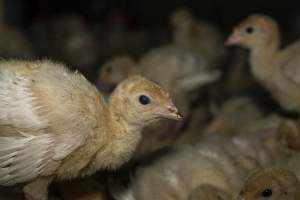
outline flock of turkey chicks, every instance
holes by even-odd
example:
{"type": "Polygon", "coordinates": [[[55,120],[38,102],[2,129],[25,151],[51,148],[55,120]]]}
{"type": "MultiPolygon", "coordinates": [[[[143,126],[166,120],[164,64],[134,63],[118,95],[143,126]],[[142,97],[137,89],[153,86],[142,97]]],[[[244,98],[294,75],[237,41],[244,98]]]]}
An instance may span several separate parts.
{"type": "MultiPolygon", "coordinates": [[[[46,60],[38,61],[3,61],[0,65],[0,186],[0,200],[20,199],[23,194],[16,186],[22,185],[26,200],[64,199],[69,200],[104,200],[108,199],[125,200],[230,200],[278,199],[293,200],[300,199],[300,124],[297,118],[300,111],[300,69],[300,45],[299,40],[281,49],[279,26],[273,19],[264,15],[251,15],[235,27],[226,42],[220,31],[209,23],[198,20],[187,9],[179,9],[171,15],[172,42],[152,49],[137,59],[128,53],[116,55],[99,67],[94,87],[78,72],[71,72],[61,64],[46,60]],[[235,45],[249,50],[249,55],[237,48],[231,56],[227,46],[235,45]],[[120,171],[101,173],[89,177],[98,170],[117,169],[130,160],[120,171]],[[48,187],[53,180],[53,186],[48,193],[48,187]],[[273,97],[268,99],[268,93],[273,97]]],[[[49,45],[56,53],[56,59],[63,59],[72,66],[85,73],[98,58],[121,47],[124,35],[130,35],[120,28],[103,45],[108,51],[102,54],[84,21],[76,16],[67,16],[53,23],[53,29],[60,30],[51,36],[54,43],[49,45]]],[[[20,33],[1,24],[1,33],[9,37],[1,47],[0,54],[6,57],[31,57],[33,53],[28,42],[20,33]]],[[[134,40],[131,35],[128,39],[129,47],[134,40]]],[[[137,39],[143,38],[134,33],[137,39]]]]}

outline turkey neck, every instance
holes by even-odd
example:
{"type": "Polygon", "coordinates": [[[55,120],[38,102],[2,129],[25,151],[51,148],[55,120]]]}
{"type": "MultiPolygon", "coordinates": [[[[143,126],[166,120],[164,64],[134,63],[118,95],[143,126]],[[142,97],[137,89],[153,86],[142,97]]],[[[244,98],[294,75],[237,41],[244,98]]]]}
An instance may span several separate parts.
{"type": "Polygon", "coordinates": [[[83,174],[91,174],[95,172],[100,169],[113,169],[117,168],[121,165],[129,160],[139,142],[141,135],[142,125],[138,123],[128,123],[126,119],[123,116],[122,112],[119,112],[118,105],[113,106],[112,101],[110,101],[106,110],[106,116],[104,122],[104,128],[98,132],[99,134],[96,138],[96,144],[100,144],[97,152],[94,158],[88,166],[84,171],[83,174]]]}
{"type": "Polygon", "coordinates": [[[276,62],[277,56],[279,52],[279,39],[277,39],[274,42],[256,47],[251,49],[250,52],[250,58],[251,70],[255,77],[261,82],[269,84],[272,82],[273,77],[276,67],[277,67],[276,62]]]}

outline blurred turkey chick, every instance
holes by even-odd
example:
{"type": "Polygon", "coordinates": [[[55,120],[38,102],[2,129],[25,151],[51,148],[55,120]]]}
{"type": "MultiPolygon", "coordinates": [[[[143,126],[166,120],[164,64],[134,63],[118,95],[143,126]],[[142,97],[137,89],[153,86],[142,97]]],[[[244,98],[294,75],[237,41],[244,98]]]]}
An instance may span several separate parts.
{"type": "Polygon", "coordinates": [[[300,112],[300,97],[298,92],[300,85],[300,72],[298,66],[300,62],[300,41],[298,40],[284,48],[280,48],[280,33],[277,22],[268,16],[260,14],[254,14],[249,16],[238,25],[234,29],[232,33],[229,37],[226,43],[228,45],[236,45],[250,50],[249,61],[250,59],[251,70],[254,76],[272,95],[280,104],[285,110],[296,112],[300,112]]]}
{"type": "Polygon", "coordinates": [[[161,156],[147,166],[140,166],[132,179],[132,184],[129,188],[115,194],[116,198],[121,200],[130,197],[130,199],[141,199],[145,200],[150,199],[172,199],[181,200],[188,198],[195,188],[203,184],[207,184],[227,193],[231,197],[237,193],[244,179],[249,172],[261,166],[269,166],[275,163],[273,156],[264,144],[259,137],[235,137],[231,139],[220,137],[204,140],[198,144],[193,146],[187,145],[178,147],[172,152],[161,156]]]}
{"type": "Polygon", "coordinates": [[[171,16],[170,22],[173,28],[173,43],[178,46],[191,49],[208,59],[211,67],[215,67],[221,64],[226,54],[226,50],[223,44],[223,36],[220,31],[214,25],[207,22],[201,21],[194,16],[188,9],[184,8],[180,8],[175,10],[171,16]]]}
{"type": "Polygon", "coordinates": [[[277,200],[285,199],[286,200],[298,200],[300,197],[300,184],[299,180],[291,171],[285,170],[278,168],[267,168],[261,169],[256,171],[249,176],[245,182],[236,200],[260,200],[264,199],[277,200]]]}
{"type": "Polygon", "coordinates": [[[78,15],[71,14],[65,15],[57,16],[53,18],[50,24],[50,55],[54,56],[57,59],[66,62],[80,71],[85,74],[91,73],[92,67],[96,67],[98,60],[99,50],[98,43],[94,34],[91,30],[84,18],[78,15]]]}
{"type": "Polygon", "coordinates": [[[253,124],[257,121],[263,118],[264,114],[254,102],[249,97],[235,97],[227,100],[218,108],[211,109],[206,109],[202,106],[201,106],[194,110],[190,117],[188,126],[181,135],[177,142],[178,144],[182,143],[193,144],[197,143],[203,139],[203,137],[208,137],[218,135],[222,135],[229,138],[244,131],[246,126],[247,127],[253,124]]]}

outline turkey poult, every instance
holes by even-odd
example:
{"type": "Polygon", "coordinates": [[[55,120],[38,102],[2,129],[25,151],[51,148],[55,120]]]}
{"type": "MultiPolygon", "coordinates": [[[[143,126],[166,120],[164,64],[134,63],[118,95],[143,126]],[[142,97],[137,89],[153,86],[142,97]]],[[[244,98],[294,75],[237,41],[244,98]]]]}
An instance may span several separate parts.
{"type": "Polygon", "coordinates": [[[64,65],[44,60],[31,62],[27,61],[4,61],[0,63],[0,185],[9,186],[25,182],[24,191],[26,199],[47,200],[48,185],[54,180],[70,179],[91,174],[100,169],[113,169],[118,167],[129,159],[140,139],[140,134],[142,127],[161,118],[166,118],[178,120],[181,116],[172,101],[168,92],[155,83],[140,76],[130,77],[119,84],[106,103],[104,99],[94,86],[87,81],[80,73],[69,71],[64,65]]]}
{"type": "Polygon", "coordinates": [[[270,152],[271,148],[268,147],[261,138],[247,135],[238,135],[230,139],[224,137],[204,139],[196,145],[182,145],[158,157],[150,162],[138,167],[132,179],[132,183],[126,188],[114,189],[118,187],[112,187],[112,193],[116,200],[184,200],[190,199],[192,200],[198,197],[202,200],[215,199],[227,199],[226,196],[231,200],[238,193],[245,178],[249,172],[261,166],[268,166],[273,165],[275,156],[270,152]],[[209,188],[204,186],[209,184],[209,188]]]}
{"type": "Polygon", "coordinates": [[[236,200],[267,200],[265,199],[272,200],[298,200],[300,197],[300,183],[295,174],[290,171],[277,168],[265,168],[256,171],[249,176],[246,180],[236,200]]]}
{"type": "Polygon", "coordinates": [[[173,38],[173,44],[177,46],[182,48],[186,48],[192,50],[196,53],[203,56],[208,62],[210,67],[216,67],[220,66],[226,55],[226,50],[223,44],[223,36],[221,32],[217,27],[210,23],[200,20],[190,12],[187,8],[182,7],[175,10],[172,14],[170,18],[170,22],[172,26],[173,38]]]}
{"type": "Polygon", "coordinates": [[[250,49],[250,58],[251,70],[256,79],[271,92],[274,97],[286,110],[300,112],[300,93],[298,92],[300,88],[300,72],[299,68],[300,58],[300,39],[282,49],[280,47],[280,32],[277,23],[271,17],[256,14],[248,17],[235,28],[225,44],[230,45],[235,45],[250,49]]]}

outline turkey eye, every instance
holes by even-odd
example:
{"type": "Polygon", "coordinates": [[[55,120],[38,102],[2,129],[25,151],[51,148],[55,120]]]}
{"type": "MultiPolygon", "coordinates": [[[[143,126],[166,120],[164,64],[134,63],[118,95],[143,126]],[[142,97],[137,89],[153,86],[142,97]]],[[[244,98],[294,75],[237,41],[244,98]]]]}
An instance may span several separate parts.
{"type": "Polygon", "coordinates": [[[262,196],[267,198],[272,196],[272,190],[270,189],[266,189],[261,193],[261,197],[262,196]]]}
{"type": "Polygon", "coordinates": [[[148,96],[142,95],[139,97],[139,101],[142,105],[146,105],[150,103],[150,98],[148,96]]]}
{"type": "Polygon", "coordinates": [[[247,27],[246,30],[247,33],[250,34],[254,32],[254,28],[252,27],[247,27]]]}

